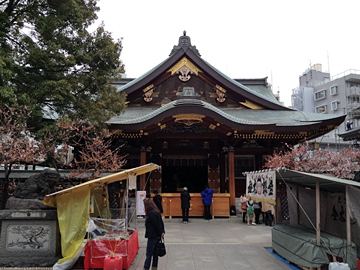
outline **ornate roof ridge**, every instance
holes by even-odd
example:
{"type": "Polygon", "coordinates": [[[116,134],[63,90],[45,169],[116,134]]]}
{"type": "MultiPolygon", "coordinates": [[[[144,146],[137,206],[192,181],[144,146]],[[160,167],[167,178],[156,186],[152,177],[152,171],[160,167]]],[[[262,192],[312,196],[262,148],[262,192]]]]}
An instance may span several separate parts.
{"type": "Polygon", "coordinates": [[[197,56],[201,57],[200,53],[199,52],[196,48],[196,46],[191,45],[191,41],[189,36],[186,35],[186,31],[184,31],[182,36],[179,37],[179,41],[178,45],[174,45],[172,50],[169,56],[171,56],[175,54],[178,50],[182,49],[185,51],[188,49],[192,50],[197,56]]]}

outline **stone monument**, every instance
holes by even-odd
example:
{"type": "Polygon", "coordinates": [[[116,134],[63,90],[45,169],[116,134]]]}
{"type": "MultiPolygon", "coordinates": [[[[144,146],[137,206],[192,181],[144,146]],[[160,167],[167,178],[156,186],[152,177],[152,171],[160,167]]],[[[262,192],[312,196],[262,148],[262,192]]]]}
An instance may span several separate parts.
{"type": "Polygon", "coordinates": [[[57,210],[43,204],[43,199],[46,194],[55,191],[56,184],[60,181],[60,175],[54,171],[47,169],[37,174],[32,176],[23,183],[17,186],[14,192],[14,197],[10,197],[7,202],[5,210],[0,210],[1,229],[0,250],[0,267],[51,267],[56,263],[61,256],[60,236],[57,218],[57,210]]]}

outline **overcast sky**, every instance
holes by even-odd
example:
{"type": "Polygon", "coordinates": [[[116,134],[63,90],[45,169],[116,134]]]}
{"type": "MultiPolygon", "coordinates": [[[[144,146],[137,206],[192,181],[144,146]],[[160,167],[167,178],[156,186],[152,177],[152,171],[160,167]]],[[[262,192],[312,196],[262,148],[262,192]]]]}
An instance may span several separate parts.
{"type": "Polygon", "coordinates": [[[103,21],[107,31],[111,32],[114,39],[123,38],[123,48],[121,59],[125,65],[127,78],[137,78],[160,63],[168,57],[174,45],[178,45],[178,40],[185,30],[200,53],[202,58],[232,78],[259,78],[268,77],[268,82],[273,84],[273,93],[280,91],[280,97],[286,106],[290,106],[292,89],[298,87],[299,77],[310,65],[321,63],[323,71],[329,72],[333,76],[351,69],[360,70],[360,39],[358,34],[360,23],[360,0],[340,1],[307,0],[299,1],[290,0],[238,1],[208,1],[196,0],[191,1],[99,0],[98,4],[100,8],[98,24],[103,21]]]}

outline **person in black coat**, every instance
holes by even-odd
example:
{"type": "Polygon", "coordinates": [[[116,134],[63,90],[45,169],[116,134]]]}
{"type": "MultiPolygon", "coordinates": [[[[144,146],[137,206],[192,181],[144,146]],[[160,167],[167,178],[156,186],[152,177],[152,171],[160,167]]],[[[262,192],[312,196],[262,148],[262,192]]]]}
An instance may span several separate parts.
{"type": "Polygon", "coordinates": [[[146,216],[145,225],[145,238],[147,238],[146,257],[144,264],[144,269],[147,270],[150,268],[151,260],[152,258],[152,269],[157,269],[158,265],[158,257],[156,249],[160,238],[164,236],[165,232],[163,220],[159,210],[153,200],[146,198],[144,201],[145,212],[146,216]]]}
{"type": "Polygon", "coordinates": [[[158,194],[158,190],[154,190],[154,192],[152,192],[156,195],[153,198],[153,200],[158,208],[161,214],[163,213],[162,200],[162,199],[161,195],[158,194]]]}
{"type": "Polygon", "coordinates": [[[190,202],[191,198],[189,193],[186,186],[185,188],[184,186],[183,192],[181,194],[181,204],[183,220],[183,223],[188,223],[189,210],[190,206],[190,202]]]}

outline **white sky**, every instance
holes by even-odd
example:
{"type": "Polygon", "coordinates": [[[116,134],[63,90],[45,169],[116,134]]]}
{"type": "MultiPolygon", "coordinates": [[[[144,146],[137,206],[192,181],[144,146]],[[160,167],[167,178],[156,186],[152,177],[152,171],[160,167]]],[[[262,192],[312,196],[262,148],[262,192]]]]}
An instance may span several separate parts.
{"type": "Polygon", "coordinates": [[[121,59],[125,65],[127,78],[137,78],[167,58],[185,29],[191,40],[191,44],[196,46],[204,60],[232,78],[257,78],[268,77],[268,82],[273,84],[273,93],[280,91],[280,97],[286,106],[290,106],[292,89],[298,87],[299,77],[310,65],[321,63],[323,71],[328,72],[333,76],[351,69],[360,70],[360,39],[358,34],[360,23],[360,0],[343,1],[327,0],[305,0],[301,1],[277,0],[244,1],[240,0],[207,1],[197,0],[190,1],[134,0],[99,0],[98,4],[100,8],[98,23],[104,21],[106,30],[112,33],[113,39],[123,38],[123,48],[121,59]]]}

